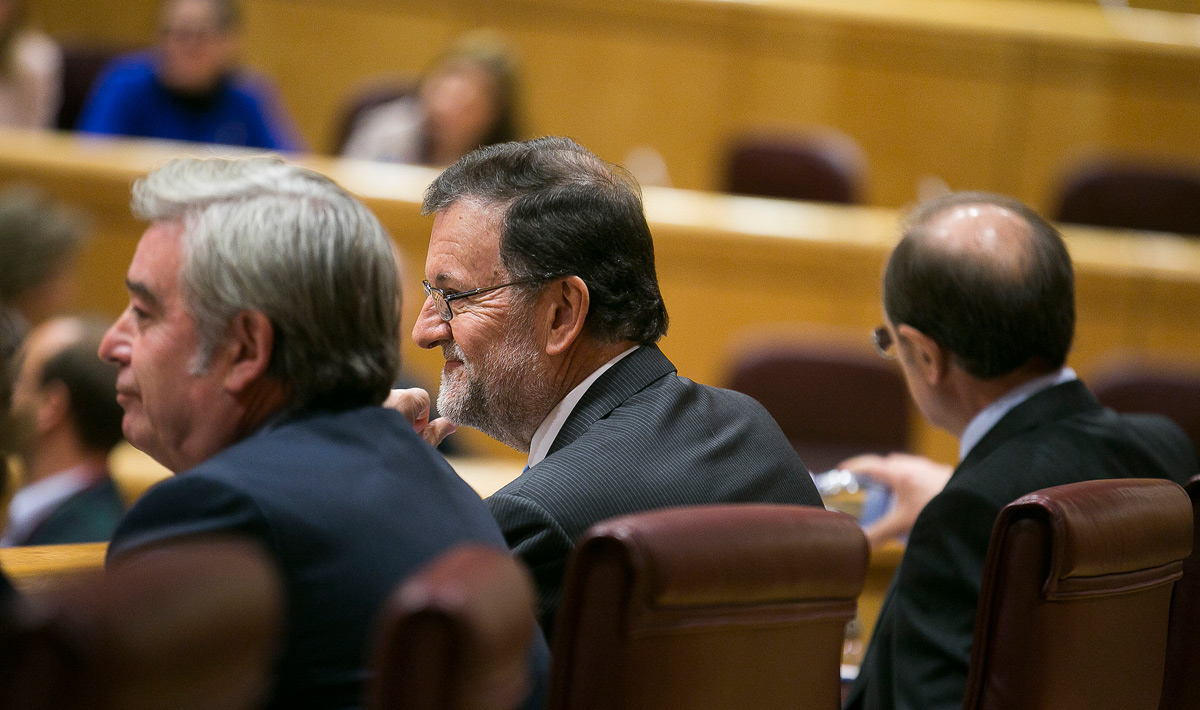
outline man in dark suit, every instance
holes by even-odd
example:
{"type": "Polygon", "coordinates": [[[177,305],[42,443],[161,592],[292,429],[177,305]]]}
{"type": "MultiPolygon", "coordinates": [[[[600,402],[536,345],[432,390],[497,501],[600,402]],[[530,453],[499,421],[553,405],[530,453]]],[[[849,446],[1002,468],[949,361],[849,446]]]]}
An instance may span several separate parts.
{"type": "MultiPolygon", "coordinates": [[[[403,578],[455,544],[477,541],[502,547],[504,538],[481,500],[397,412],[380,407],[399,369],[399,286],[391,242],[376,218],[359,202],[322,175],[266,157],[241,160],[175,160],[134,185],[134,211],[149,222],[126,275],[131,303],[105,336],[99,354],[119,366],[117,389],[127,439],[179,474],[153,487],[131,510],[114,533],[108,560],[162,541],[209,533],[233,533],[259,542],[279,565],[287,590],[287,627],[270,707],[349,708],[360,706],[372,627],[381,602],[403,578]]],[[[534,641],[538,679],[548,655],[539,635],[534,641]]]]}
{"type": "Polygon", "coordinates": [[[108,541],[125,508],[107,470],[107,459],[113,447],[121,440],[122,410],[115,400],[116,368],[95,358],[105,326],[96,321],[62,316],[35,327],[25,340],[19,375],[14,388],[13,415],[20,431],[18,449],[24,464],[25,484],[9,505],[7,524],[0,542],[4,546],[97,542],[108,541]]]}
{"type": "Polygon", "coordinates": [[[960,440],[960,462],[954,470],[914,456],[859,457],[841,464],[893,485],[897,495],[896,509],[870,532],[873,541],[911,529],[905,554],[888,594],[846,707],[867,710],[948,710],[962,707],[981,577],[991,530],[1001,508],[1019,497],[1042,488],[1091,479],[1153,476],[1184,482],[1197,472],[1197,456],[1184,432],[1167,419],[1146,415],[1119,415],[1101,406],[1065,363],[1072,339],[1075,316],[1072,265],[1057,230],[1016,200],[982,193],[957,193],[921,206],[907,219],[904,236],[889,259],[883,282],[885,324],[875,331],[877,347],[898,360],[918,409],[931,421],[960,440]]]}
{"type": "Polygon", "coordinates": [[[621,514],[687,504],[761,502],[821,505],[811,478],[775,422],[758,403],[743,395],[700,385],[680,376],[655,344],[667,328],[667,313],[656,280],[652,240],[636,183],[622,170],[604,162],[567,138],[549,138],[482,148],[447,169],[426,191],[424,211],[436,214],[426,264],[426,302],[412,335],[421,348],[440,347],[446,362],[436,405],[453,424],[471,426],[528,455],[528,470],[487,500],[511,547],[532,569],[539,588],[542,624],[549,632],[567,560],[577,537],[595,522],[621,514]]]}

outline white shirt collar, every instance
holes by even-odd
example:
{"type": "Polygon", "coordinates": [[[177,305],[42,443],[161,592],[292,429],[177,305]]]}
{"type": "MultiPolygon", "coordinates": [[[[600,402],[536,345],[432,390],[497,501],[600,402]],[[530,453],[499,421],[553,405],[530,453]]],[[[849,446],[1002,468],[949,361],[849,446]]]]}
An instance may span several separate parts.
{"type": "Polygon", "coordinates": [[[568,418],[591,385],[606,371],[640,346],[634,346],[621,353],[598,368],[574,388],[549,412],[532,437],[527,467],[531,467],[542,461],[548,454],[551,446],[568,418]]]}
{"type": "Polygon", "coordinates": [[[959,462],[963,460],[980,440],[1011,410],[1034,395],[1053,386],[1078,379],[1075,371],[1067,366],[1059,370],[1027,381],[1010,390],[983,409],[972,419],[964,429],[960,439],[959,462]]]}
{"type": "Polygon", "coordinates": [[[11,500],[8,511],[8,521],[3,535],[0,539],[0,547],[10,547],[28,538],[40,524],[46,520],[60,504],[91,485],[96,479],[96,472],[88,465],[80,465],[42,479],[18,491],[11,500]]]}

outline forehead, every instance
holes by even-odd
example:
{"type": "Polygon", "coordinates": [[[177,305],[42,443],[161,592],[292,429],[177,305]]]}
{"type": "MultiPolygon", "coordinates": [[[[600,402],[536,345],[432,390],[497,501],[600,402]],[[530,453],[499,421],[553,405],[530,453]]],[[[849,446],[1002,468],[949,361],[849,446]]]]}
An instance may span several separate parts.
{"type": "Polygon", "coordinates": [[[426,278],[435,285],[459,289],[479,287],[506,273],[500,261],[499,244],[503,215],[502,207],[460,200],[435,215],[426,262],[426,278]]]}
{"type": "Polygon", "coordinates": [[[171,0],[164,9],[162,19],[163,25],[197,27],[215,27],[217,23],[216,9],[213,3],[208,0],[171,0]]]}
{"type": "Polygon", "coordinates": [[[153,222],[141,237],[129,268],[127,276],[130,283],[145,287],[154,297],[165,303],[172,301],[178,295],[178,277],[182,262],[182,243],[183,223],[178,221],[153,222]]]}

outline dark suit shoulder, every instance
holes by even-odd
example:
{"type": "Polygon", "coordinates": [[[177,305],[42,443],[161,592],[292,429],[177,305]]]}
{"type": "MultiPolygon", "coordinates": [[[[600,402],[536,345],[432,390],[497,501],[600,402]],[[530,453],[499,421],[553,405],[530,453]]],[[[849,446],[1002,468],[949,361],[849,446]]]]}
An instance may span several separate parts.
{"type": "Polygon", "coordinates": [[[24,543],[30,545],[70,544],[108,541],[126,509],[113,482],[107,476],[99,482],[68,498],[43,522],[36,529],[24,543]]]}
{"type": "Polygon", "coordinates": [[[568,444],[546,458],[499,492],[528,499],[545,509],[572,538],[596,521],[622,514],[660,507],[725,502],[768,502],[819,505],[820,500],[805,467],[772,418],[757,402],[743,394],[699,384],[671,373],[636,392],[568,444]]]}
{"type": "Polygon", "coordinates": [[[1170,420],[1157,415],[1128,415],[1102,408],[1076,413],[1021,432],[1000,443],[982,460],[961,466],[946,488],[969,488],[1002,506],[1024,495],[1043,488],[1092,479],[1134,477],[1165,478],[1182,484],[1197,472],[1196,454],[1186,434],[1170,420]]]}

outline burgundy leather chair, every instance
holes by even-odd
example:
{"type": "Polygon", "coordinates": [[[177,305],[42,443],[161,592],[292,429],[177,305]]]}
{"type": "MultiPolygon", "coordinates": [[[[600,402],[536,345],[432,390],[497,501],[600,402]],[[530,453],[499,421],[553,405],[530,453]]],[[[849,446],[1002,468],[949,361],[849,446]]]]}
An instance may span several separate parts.
{"type": "Polygon", "coordinates": [[[806,132],[776,132],[752,131],[733,137],[727,152],[725,188],[729,193],[788,199],[853,204],[861,202],[866,170],[866,160],[862,150],[854,140],[839,131],[825,128],[806,132]]]}
{"type": "Polygon", "coordinates": [[[580,540],[569,564],[564,596],[556,619],[549,707],[560,710],[660,710],[671,707],[692,710],[802,710],[839,707],[839,670],[845,624],[852,618],[864,581],[868,554],[866,539],[852,517],[811,507],[767,505],[726,505],[667,509],[620,517],[594,525],[580,540]]]}
{"type": "Polygon", "coordinates": [[[1183,578],[1177,583],[1173,597],[1167,645],[1166,665],[1160,710],[1193,710],[1200,707],[1200,524],[1200,476],[1192,479],[1186,487],[1193,507],[1193,552],[1183,563],[1183,578]]]}
{"type": "Polygon", "coordinates": [[[1110,159],[1094,159],[1077,166],[1065,180],[1055,217],[1057,221],[1106,227],[1171,232],[1200,236],[1200,168],[1142,163],[1110,159]]]}
{"type": "Polygon", "coordinates": [[[815,343],[780,341],[749,348],[732,364],[727,386],[757,399],[774,418],[809,469],[814,472],[828,470],[847,457],[868,452],[883,454],[909,449],[910,415],[909,398],[902,375],[890,364],[873,354],[815,343]]]}
{"type": "Polygon", "coordinates": [[[1049,488],[1020,498],[1001,510],[990,540],[976,620],[964,710],[1153,710],[1158,707],[1164,668],[1172,590],[1192,546],[1192,513],[1189,498],[1178,485],[1164,480],[1124,479],[1090,481],[1049,488]]]}
{"type": "Polygon", "coordinates": [[[167,707],[182,710],[258,708],[270,687],[282,626],[282,588],[276,568],[259,548],[247,542],[225,539],[160,544],[125,556],[105,574],[98,574],[70,587],[27,598],[14,613],[6,616],[0,630],[0,707],[16,710],[135,710],[167,707]]]}
{"type": "Polygon", "coordinates": [[[535,591],[526,569],[506,551],[479,545],[467,545],[451,550],[401,584],[386,602],[377,634],[373,662],[375,676],[368,688],[368,707],[375,710],[507,710],[520,706],[531,689],[527,660],[536,629],[534,614],[535,591]]]}
{"type": "Polygon", "coordinates": [[[1122,412],[1160,414],[1173,420],[1186,432],[1196,448],[1200,451],[1200,369],[1171,365],[1126,361],[1112,363],[1098,372],[1090,381],[1091,388],[1101,403],[1122,412]]]}

